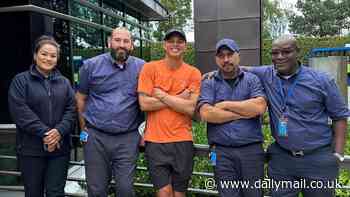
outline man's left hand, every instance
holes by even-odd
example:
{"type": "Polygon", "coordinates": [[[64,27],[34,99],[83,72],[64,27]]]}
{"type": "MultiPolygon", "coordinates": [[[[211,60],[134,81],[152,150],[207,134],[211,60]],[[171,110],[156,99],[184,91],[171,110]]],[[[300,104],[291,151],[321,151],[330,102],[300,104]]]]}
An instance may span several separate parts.
{"type": "Polygon", "coordinates": [[[154,88],[153,91],[153,96],[158,99],[161,100],[168,95],[168,94],[159,88],[154,88]]]}

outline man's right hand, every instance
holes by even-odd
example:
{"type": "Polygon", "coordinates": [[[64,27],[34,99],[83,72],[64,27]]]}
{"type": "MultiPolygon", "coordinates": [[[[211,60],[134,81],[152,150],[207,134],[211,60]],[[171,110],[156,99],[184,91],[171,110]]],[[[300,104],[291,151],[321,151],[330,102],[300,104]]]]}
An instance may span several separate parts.
{"type": "Polygon", "coordinates": [[[52,144],[48,145],[47,151],[50,152],[52,152],[56,150],[57,146],[59,143],[55,144],[52,144]]]}
{"type": "Polygon", "coordinates": [[[217,71],[212,71],[207,73],[206,73],[202,75],[202,81],[208,79],[210,80],[214,78],[214,76],[217,71]]]}

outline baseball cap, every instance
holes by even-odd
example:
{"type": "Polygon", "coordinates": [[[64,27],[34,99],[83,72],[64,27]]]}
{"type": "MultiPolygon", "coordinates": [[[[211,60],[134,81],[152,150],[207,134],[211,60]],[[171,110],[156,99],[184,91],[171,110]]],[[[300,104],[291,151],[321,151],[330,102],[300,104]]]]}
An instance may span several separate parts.
{"type": "Polygon", "coordinates": [[[220,48],[225,46],[226,47],[232,51],[235,52],[239,52],[240,49],[239,48],[237,44],[234,40],[225,38],[226,39],[221,39],[221,40],[217,42],[216,47],[216,53],[218,53],[220,48]]]}
{"type": "Polygon", "coordinates": [[[164,40],[166,40],[170,39],[170,37],[176,34],[186,41],[186,37],[184,32],[182,30],[176,29],[171,29],[167,31],[164,37],[164,40]]]}

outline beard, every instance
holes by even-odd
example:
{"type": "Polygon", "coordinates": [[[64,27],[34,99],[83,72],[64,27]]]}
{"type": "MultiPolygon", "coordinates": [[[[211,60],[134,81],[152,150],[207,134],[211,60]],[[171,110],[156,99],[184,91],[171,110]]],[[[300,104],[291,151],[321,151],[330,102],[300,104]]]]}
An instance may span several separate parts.
{"type": "Polygon", "coordinates": [[[236,67],[233,63],[224,63],[223,68],[227,68],[226,69],[235,71],[237,69],[237,65],[236,67]]]}
{"type": "Polygon", "coordinates": [[[120,62],[126,62],[131,52],[131,51],[125,48],[119,47],[116,49],[111,49],[111,55],[115,61],[120,62]]]}

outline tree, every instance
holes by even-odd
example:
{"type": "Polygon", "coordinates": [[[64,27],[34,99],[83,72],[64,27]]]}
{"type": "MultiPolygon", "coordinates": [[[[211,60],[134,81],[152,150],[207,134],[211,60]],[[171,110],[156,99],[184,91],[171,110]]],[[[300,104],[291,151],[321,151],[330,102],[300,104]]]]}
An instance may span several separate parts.
{"type": "Polygon", "coordinates": [[[284,33],[287,28],[287,23],[288,23],[286,11],[285,9],[282,9],[278,1],[270,0],[264,0],[263,3],[263,27],[262,38],[265,39],[272,39],[277,37],[284,33]]]}
{"type": "Polygon", "coordinates": [[[350,15],[350,0],[298,0],[296,6],[298,10],[301,14],[295,13],[289,14],[290,26],[290,31],[296,34],[300,34],[308,36],[317,36],[321,37],[326,36],[332,36],[341,34],[341,29],[347,29],[350,27],[349,23],[350,15]]]}
{"type": "Polygon", "coordinates": [[[192,20],[192,13],[191,4],[192,0],[160,0],[160,1],[168,10],[170,15],[169,20],[157,22],[155,30],[153,33],[154,38],[160,41],[163,39],[165,32],[171,28],[175,27],[180,29],[183,30],[186,25],[192,20]]]}

